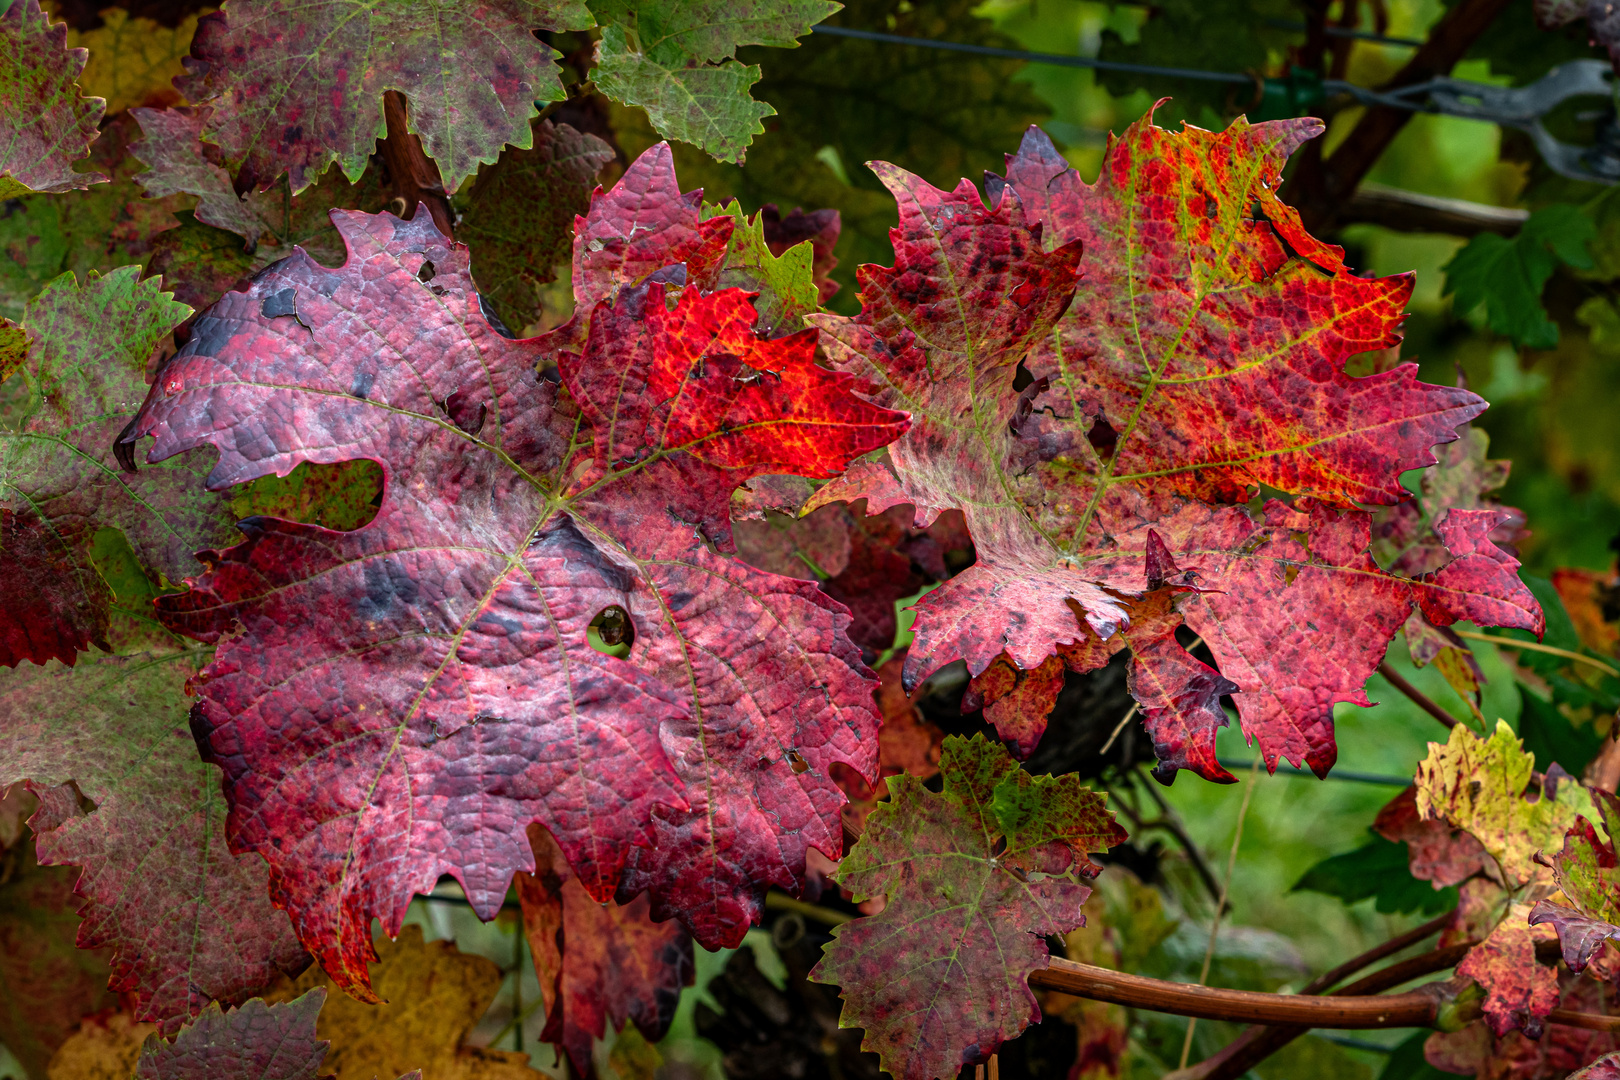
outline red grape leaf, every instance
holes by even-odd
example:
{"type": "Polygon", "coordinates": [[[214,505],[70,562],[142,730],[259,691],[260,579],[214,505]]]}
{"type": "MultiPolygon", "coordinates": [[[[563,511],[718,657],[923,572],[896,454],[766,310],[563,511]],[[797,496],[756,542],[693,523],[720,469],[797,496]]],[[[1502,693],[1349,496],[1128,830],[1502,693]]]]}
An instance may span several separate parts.
{"type": "Polygon", "coordinates": [[[328,992],[319,987],[290,1002],[270,1005],[255,998],[226,1013],[216,1003],[208,1005],[195,1020],[180,1030],[172,1043],[153,1036],[146,1039],[135,1072],[135,1080],[211,1080],[228,1077],[232,1080],[315,1080],[329,1044],[316,1038],[316,1021],[328,992]]]}
{"type": "Polygon", "coordinates": [[[536,854],[537,872],[518,874],[515,879],[527,936],[544,998],[548,1019],[543,1037],[565,1049],[581,1076],[591,1072],[593,1040],[601,1040],[608,1029],[618,1031],[631,1021],[651,1042],[662,1038],[672,1020],[682,987],[691,984],[694,972],[691,937],[675,922],[653,923],[647,897],[639,896],[626,905],[601,905],[584,891],[552,839],[535,824],[527,829],[536,854]]]}
{"type": "MultiPolygon", "coordinates": [[[[154,460],[209,442],[222,452],[208,485],[218,488],[314,462],[372,458],[385,472],[383,505],[366,528],[343,534],[262,517],[242,523],[248,542],[208,555],[211,571],[158,604],[169,625],[220,645],[199,683],[198,738],[226,772],[232,845],[270,860],[273,891],[305,943],[342,988],[364,996],[372,917],[397,934],[411,895],[453,873],[482,917],[493,917],[515,872],[535,865],[522,828],[537,820],[556,838],[586,891],[601,901],[614,894],[627,863],[661,916],[673,907],[706,945],[736,944],[771,884],[796,889],[807,845],[838,851],[840,794],[826,773],[835,760],[875,772],[870,677],[839,633],[848,616],[810,584],[767,575],[711,551],[693,527],[724,547],[730,490],[756,473],[791,471],[826,477],[904,429],[904,417],[855,398],[849,377],[815,367],[813,334],[761,342],[744,293],[683,291],[671,310],[659,285],[623,292],[590,315],[582,353],[560,356],[565,390],[533,374],[546,346],[497,336],[479,314],[463,248],[444,239],[429,221],[333,211],[351,257],[335,271],[295,254],[195,319],[193,338],[158,375],[133,436],[155,435],[154,460]],[[591,647],[589,626],[609,613],[632,647],[625,660],[591,647]],[[769,377],[743,378],[745,362],[769,377]]],[[[653,206],[659,193],[618,191],[596,204],[653,206]]],[[[638,253],[659,267],[681,260],[634,235],[638,253]]],[[[589,263],[609,248],[581,242],[575,252],[589,263]]]]}
{"type": "Polygon", "coordinates": [[[473,274],[482,294],[505,325],[517,333],[540,321],[542,313],[538,287],[555,279],[557,266],[568,259],[575,216],[586,209],[599,171],[615,158],[613,149],[596,136],[575,131],[572,127],[542,119],[533,125],[533,148],[508,148],[494,165],[483,167],[468,194],[467,207],[455,231],[469,247],[473,274]]]}
{"type": "Polygon", "coordinates": [[[1536,963],[1535,932],[1527,921],[1529,910],[1525,904],[1513,904],[1487,938],[1468,952],[1457,968],[1457,973],[1475,980],[1487,991],[1482,1011],[1493,1033],[1499,1037],[1512,1030],[1521,1029],[1533,1039],[1543,1032],[1544,1019],[1559,1002],[1558,978],[1555,970],[1536,963]]]}
{"type": "MultiPolygon", "coordinates": [[[[1424,1055],[1429,1063],[1445,1072],[1477,1076],[1485,1080],[1575,1080],[1571,1072],[1615,1050],[1620,1043],[1614,1033],[1588,1030],[1561,1024],[1548,1024],[1540,1039],[1528,1039],[1523,1031],[1511,1031],[1500,1039],[1492,1035],[1485,1021],[1481,1019],[1454,1033],[1434,1032],[1425,1042],[1424,1055]]],[[[1591,978],[1560,973],[1561,1007],[1577,1012],[1604,1013],[1612,1011],[1612,990],[1591,978]]]]}
{"type": "Polygon", "coordinates": [[[1541,780],[1533,798],[1528,796],[1535,761],[1506,722],[1500,720],[1489,739],[1482,739],[1460,724],[1453,729],[1447,744],[1430,743],[1429,755],[1417,768],[1415,779],[1417,813],[1427,819],[1440,819],[1473,835],[1496,863],[1504,880],[1513,890],[1532,882],[1551,884],[1554,874],[1536,855],[1562,849],[1565,835],[1580,816],[1596,816],[1592,795],[1577,781],[1553,767],[1541,780]]]}
{"type": "Polygon", "coordinates": [[[622,286],[640,282],[667,267],[677,284],[691,284],[708,290],[716,287],[735,221],[728,217],[702,220],[702,190],[681,193],[676,175],[673,155],[667,143],[659,143],[640,155],[614,187],[604,193],[600,187],[593,193],[587,214],[575,219],[572,276],[577,313],[569,328],[569,340],[584,341],[585,329],[599,302],[613,298],[622,286]]]}
{"type": "MultiPolygon", "coordinates": [[[[43,866],[36,862],[33,838],[24,838],[9,849],[0,868],[0,986],[0,1041],[17,1057],[29,1076],[44,1076],[51,1057],[78,1027],[82,1016],[116,1005],[116,998],[107,991],[109,972],[106,950],[76,949],[75,938],[79,922],[73,890],[75,874],[70,867],[43,866]]],[[[20,784],[7,793],[7,802],[26,794],[20,784]]]]}
{"type": "Polygon", "coordinates": [[[0,17],[0,134],[0,200],[32,192],[63,192],[87,187],[108,178],[97,173],[72,171],[73,162],[83,159],[96,136],[106,102],[100,98],[82,96],[76,81],[86,65],[87,50],[66,48],[67,25],[50,22],[37,0],[14,0],[0,17]]]}
{"type": "MultiPolygon", "coordinates": [[[[1311,239],[1273,193],[1288,152],[1319,129],[1310,119],[1169,134],[1143,119],[1110,145],[1098,183],[1085,185],[1033,128],[1004,180],[990,177],[991,210],[968,184],[947,195],[887,165],[876,168],[901,203],[894,268],[861,267],[863,310],[857,318],[814,317],[839,365],[881,385],[874,400],[913,412],[913,429],[887,452],[823,489],[809,505],[868,496],[874,509],[909,502],[921,523],[949,505],[964,509],[980,561],[918,603],[917,640],[908,659],[907,684],[960,657],[976,676],[1003,653],[1018,669],[1035,669],[1063,645],[1108,638],[1137,616],[1130,599],[1154,588],[1146,563],[1152,533],[1201,591],[1178,599],[1175,610],[1210,648],[1250,736],[1272,768],[1283,757],[1325,774],[1336,758],[1330,711],[1339,700],[1367,704],[1362,687],[1415,602],[1438,624],[1464,619],[1541,630],[1540,608],[1515,575],[1517,562],[1489,542],[1497,511],[1455,508],[1434,528],[1452,560],[1422,583],[1382,573],[1368,552],[1370,516],[1356,504],[1400,501],[1400,472],[1434,462],[1430,449],[1485,406],[1468,391],[1416,383],[1414,365],[1357,379],[1342,370],[1351,355],[1394,343],[1411,278],[1358,279],[1342,265],[1342,252],[1311,239]],[[1257,522],[1242,505],[1261,484],[1297,495],[1291,506],[1274,500],[1257,522]],[[1035,380],[1014,392],[1020,360],[1035,380]]],[[[1157,685],[1160,736],[1161,778],[1185,764],[1216,780],[1212,669],[1182,660],[1180,648],[1157,632],[1134,686],[1157,685]]]]}
{"type": "Polygon", "coordinates": [[[1545,851],[1541,861],[1550,862],[1557,887],[1573,907],[1541,900],[1529,919],[1532,925],[1550,922],[1558,933],[1567,966],[1573,971],[1582,972],[1605,938],[1620,937],[1620,927],[1611,924],[1620,919],[1620,871],[1612,836],[1620,821],[1620,801],[1610,792],[1592,788],[1591,795],[1601,813],[1608,838],[1601,835],[1589,819],[1576,818],[1564,838],[1561,852],[1545,851]]]}
{"type": "Polygon", "coordinates": [[[1605,920],[1582,912],[1576,908],[1543,899],[1537,902],[1529,917],[1529,924],[1533,926],[1547,924],[1552,926],[1559,938],[1563,959],[1571,971],[1578,973],[1584,971],[1605,940],[1620,939],[1620,928],[1605,920]]]}
{"type": "Polygon", "coordinates": [[[72,669],[55,662],[0,672],[0,714],[8,717],[0,736],[0,787],[27,779],[36,791],[71,781],[97,808],[86,816],[71,802],[67,814],[39,811],[33,819],[41,862],[81,866],[76,892],[84,898],[78,941],[83,948],[111,947],[112,990],[133,995],[136,1019],[156,1022],[170,1034],[211,1000],[240,1001],[286,971],[295,971],[308,962],[284,914],[270,904],[266,866],[255,853],[232,857],[221,842],[226,820],[218,769],[200,761],[187,722],[186,680],[195,674],[200,657],[189,651],[82,659],[72,669]]]}
{"type": "Polygon", "coordinates": [[[92,642],[106,642],[111,594],[90,560],[90,546],[98,528],[122,530],[148,576],[178,580],[196,567],[193,551],[228,538],[233,519],[226,498],[200,490],[201,455],[190,455],[159,468],[124,472],[114,454],[117,435],[147,392],[143,371],[150,354],[191,310],[170,300],[155,280],[139,281],[139,267],[129,266],[103,276],[91,272],[82,284],[70,273],[52,282],[28,307],[24,323],[33,340],[23,368],[0,385],[0,455],[7,463],[0,481],[0,545],[9,555],[0,565],[0,593],[8,598],[0,613],[0,666],[54,658],[68,664],[92,642]]]}
{"type": "Polygon", "coordinates": [[[1597,1060],[1569,1076],[1567,1080],[1620,1080],[1620,1052],[1612,1052],[1597,1060]]]}
{"type": "Polygon", "coordinates": [[[1413,878],[1430,881],[1437,890],[1460,884],[1476,875],[1493,871],[1494,863],[1481,844],[1472,834],[1442,819],[1422,817],[1417,808],[1417,787],[1406,788],[1379,812],[1372,828],[1385,838],[1394,843],[1405,842],[1408,846],[1409,868],[1413,878]]]}
{"type": "Polygon", "coordinates": [[[223,166],[206,158],[201,135],[212,110],[208,108],[181,107],[170,109],[136,108],[131,110],[144,136],[131,145],[131,153],[149,168],[134,177],[149,197],[159,198],[176,194],[196,195],[199,199],[194,211],[195,220],[239,234],[245,239],[250,253],[268,227],[233,187],[232,179],[223,166]]]}
{"type": "Polygon", "coordinates": [[[1025,980],[1048,961],[1044,935],[1065,934],[1085,922],[1080,907],[1091,892],[1080,875],[1093,869],[1088,857],[1127,838],[1105,808],[1105,797],[1082,787],[1074,776],[1032,778],[998,745],[977,736],[946,738],[940,765],[945,787],[936,795],[909,774],[888,779],[890,800],[871,813],[864,836],[844,859],[837,879],[859,902],[877,896],[888,901],[880,914],[839,926],[810,978],[840,985],[845,1005],[840,1024],[865,1028],[862,1049],[878,1052],[882,1067],[900,1080],[955,1076],[963,1064],[982,1059],[1040,1018],[1039,1007],[1025,980]]]}
{"type": "Polygon", "coordinates": [[[330,0],[298,4],[282,0],[229,0],[223,9],[200,20],[180,90],[192,103],[214,105],[203,136],[220,147],[239,188],[267,188],[285,170],[296,195],[336,161],[351,181],[358,180],[384,128],[381,96],[390,89],[404,93],[410,102],[408,129],[421,137],[425,152],[437,162],[449,192],[499,154],[503,144],[529,148],[536,101],[562,98],[554,51],[538,39],[533,30],[578,30],[592,25],[591,15],[580,0],[507,0],[489,5],[461,0],[448,7],[421,8],[369,1],[359,4],[330,0]]]}

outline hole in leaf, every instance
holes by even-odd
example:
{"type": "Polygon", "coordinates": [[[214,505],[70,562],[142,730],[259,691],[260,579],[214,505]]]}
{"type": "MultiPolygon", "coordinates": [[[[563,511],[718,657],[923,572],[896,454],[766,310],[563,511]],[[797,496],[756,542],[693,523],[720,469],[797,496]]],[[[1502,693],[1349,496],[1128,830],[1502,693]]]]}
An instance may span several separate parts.
{"type": "Polygon", "coordinates": [[[431,281],[436,273],[436,269],[434,265],[431,261],[424,261],[417,274],[418,280],[424,283],[431,281]]]}
{"type": "Polygon", "coordinates": [[[799,751],[795,748],[789,750],[787,755],[793,770],[797,774],[801,774],[805,772],[809,769],[809,765],[807,761],[799,751]]]}
{"type": "Polygon", "coordinates": [[[286,477],[266,476],[253,481],[238,490],[231,502],[232,512],[239,518],[268,517],[314,525],[338,531],[351,531],[369,524],[380,508],[384,487],[383,471],[376,462],[366,458],[331,464],[303,462],[286,477]]]}
{"type": "Polygon", "coordinates": [[[592,648],[607,655],[622,658],[628,656],[634,637],[634,626],[628,614],[622,607],[616,605],[607,608],[597,614],[588,627],[587,636],[592,648]]]}
{"type": "Polygon", "coordinates": [[[1089,441],[1102,461],[1106,462],[1112,459],[1118,439],[1118,433],[1099,412],[1086,434],[1089,441]]]}

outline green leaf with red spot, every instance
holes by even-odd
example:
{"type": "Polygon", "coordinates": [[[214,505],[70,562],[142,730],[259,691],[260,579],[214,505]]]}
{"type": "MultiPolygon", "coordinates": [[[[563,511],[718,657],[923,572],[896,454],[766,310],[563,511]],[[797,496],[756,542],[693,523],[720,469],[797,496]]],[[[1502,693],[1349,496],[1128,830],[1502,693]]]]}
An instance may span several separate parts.
{"type": "Polygon", "coordinates": [[[1105,808],[1105,797],[1082,787],[1075,776],[1031,778],[1001,747],[977,736],[946,738],[940,764],[945,786],[937,795],[910,774],[888,778],[890,800],[872,812],[861,840],[844,859],[837,879],[859,902],[879,896],[886,901],[880,914],[838,926],[811,978],[842,986],[843,1025],[866,1029],[862,1048],[879,1053],[882,1067],[900,1080],[954,1077],[963,1065],[987,1056],[1041,1017],[1027,975],[1048,965],[1047,935],[1061,935],[1084,923],[1081,907],[1091,892],[1082,875],[1096,873],[1088,857],[1127,838],[1105,808]]]}
{"type": "Polygon", "coordinates": [[[37,0],[13,0],[0,15],[0,200],[31,192],[61,192],[88,187],[107,178],[98,174],[75,172],[71,165],[86,157],[91,142],[95,140],[105,104],[103,99],[83,96],[76,82],[88,57],[87,50],[66,48],[67,25],[50,22],[37,0]]]}

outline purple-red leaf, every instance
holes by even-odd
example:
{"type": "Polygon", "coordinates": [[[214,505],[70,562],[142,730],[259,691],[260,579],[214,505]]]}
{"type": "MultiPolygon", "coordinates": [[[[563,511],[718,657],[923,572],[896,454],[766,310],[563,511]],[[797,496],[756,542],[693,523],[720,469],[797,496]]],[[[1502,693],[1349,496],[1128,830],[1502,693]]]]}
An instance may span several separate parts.
{"type": "MultiPolygon", "coordinates": [[[[904,428],[905,418],[854,397],[849,378],[814,366],[810,339],[755,340],[743,293],[683,290],[670,308],[661,285],[628,290],[582,314],[584,353],[561,355],[566,390],[534,374],[547,345],[499,337],[480,316],[463,249],[440,236],[429,221],[333,212],[351,255],[336,271],[298,254],[198,317],[191,342],[159,373],[135,433],[156,436],[155,460],[205,442],[220,449],[215,488],[315,462],[370,458],[382,466],[386,486],[376,519],[350,534],[263,518],[243,522],[247,542],[207,556],[211,571],[159,605],[170,625],[220,645],[199,683],[198,738],[226,771],[232,845],[265,853],[276,897],[339,986],[363,995],[373,916],[396,934],[411,896],[453,873],[481,916],[493,917],[515,871],[535,865],[522,831],[536,821],[552,833],[588,894],[607,900],[625,871],[710,946],[738,942],[771,883],[796,890],[810,844],[837,855],[841,796],[827,772],[838,761],[872,776],[876,763],[870,676],[840,632],[848,616],[809,584],[762,573],[711,551],[700,536],[724,543],[730,488],[761,472],[829,476],[904,428]]],[[[596,205],[638,206],[655,220],[692,220],[696,210],[665,214],[656,171],[643,165],[596,205]]],[[[628,214],[624,237],[648,263],[685,269],[678,252],[655,250],[628,214]]],[[[629,283],[623,259],[600,270],[602,297],[629,283]]],[[[612,245],[575,248],[586,263],[612,245]]]]}

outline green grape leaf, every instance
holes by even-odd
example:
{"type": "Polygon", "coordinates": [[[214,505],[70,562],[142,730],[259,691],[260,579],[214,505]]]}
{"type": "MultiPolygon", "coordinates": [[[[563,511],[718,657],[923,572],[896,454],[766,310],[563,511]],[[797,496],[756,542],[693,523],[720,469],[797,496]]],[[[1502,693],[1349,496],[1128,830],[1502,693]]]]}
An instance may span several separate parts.
{"type": "Polygon", "coordinates": [[[1453,311],[1462,316],[1485,304],[1489,328],[1526,348],[1549,349],[1558,344],[1558,330],[1541,302],[1541,291],[1560,263],[1580,270],[1594,267],[1587,245],[1599,237],[1590,218],[1574,205],[1554,204],[1535,211],[1513,238],[1507,238],[1494,233],[1479,233],[1443,268],[1446,275],[1445,294],[1455,296],[1453,311]]]}

